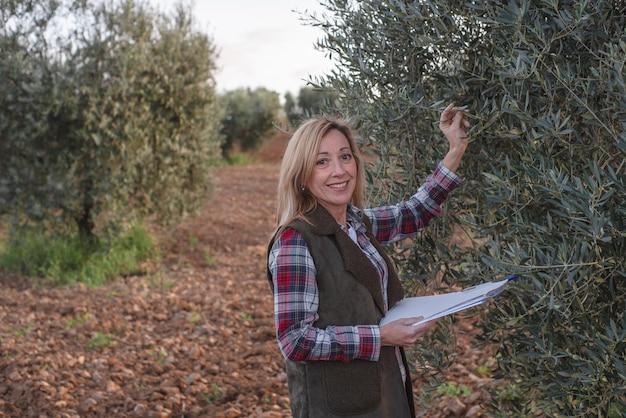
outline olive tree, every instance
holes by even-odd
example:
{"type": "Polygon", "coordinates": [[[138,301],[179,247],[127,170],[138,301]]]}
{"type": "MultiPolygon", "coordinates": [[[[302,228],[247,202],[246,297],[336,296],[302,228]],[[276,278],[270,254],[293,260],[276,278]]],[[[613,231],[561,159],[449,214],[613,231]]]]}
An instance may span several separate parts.
{"type": "Polygon", "coordinates": [[[253,90],[246,88],[240,88],[227,92],[220,96],[220,103],[224,113],[221,122],[221,131],[224,137],[222,145],[222,156],[228,159],[234,146],[239,146],[241,150],[246,151],[256,149],[272,130],[279,116],[280,107],[280,97],[278,93],[260,87],[253,90]]]}
{"type": "Polygon", "coordinates": [[[332,109],[336,107],[337,95],[334,90],[328,90],[316,89],[309,87],[301,87],[298,94],[297,103],[289,93],[285,95],[285,103],[283,107],[289,121],[293,122],[297,125],[298,121],[323,112],[327,109],[332,109]]]}
{"type": "MultiPolygon", "coordinates": [[[[337,63],[335,69],[312,80],[316,86],[335,89],[341,97],[340,110],[353,119],[363,137],[364,145],[379,157],[370,168],[371,204],[393,202],[409,196],[445,153],[447,145],[437,127],[440,111],[449,102],[467,106],[470,145],[460,170],[466,181],[445,207],[441,218],[410,246],[393,249],[409,292],[439,280],[467,285],[516,273],[522,276],[491,306],[483,322],[486,337],[499,345],[497,386],[489,413],[495,416],[529,416],[541,412],[548,416],[623,416],[626,412],[626,164],[626,3],[613,0],[530,1],[490,2],[472,1],[326,0],[326,14],[308,16],[307,22],[326,31],[318,46],[337,63]],[[454,247],[450,232],[454,226],[472,244],[463,248],[454,247]]],[[[444,331],[415,349],[416,361],[444,367],[451,352],[444,331]]]]}
{"type": "Polygon", "coordinates": [[[219,113],[213,77],[216,55],[210,39],[196,29],[189,6],[180,4],[171,16],[158,13],[146,3],[129,0],[111,2],[24,0],[0,3],[2,17],[0,71],[3,87],[0,91],[0,147],[4,156],[0,171],[0,211],[11,214],[16,223],[33,222],[48,226],[71,226],[90,239],[133,218],[154,215],[158,221],[168,222],[197,207],[210,188],[209,161],[219,155],[219,113]]]}

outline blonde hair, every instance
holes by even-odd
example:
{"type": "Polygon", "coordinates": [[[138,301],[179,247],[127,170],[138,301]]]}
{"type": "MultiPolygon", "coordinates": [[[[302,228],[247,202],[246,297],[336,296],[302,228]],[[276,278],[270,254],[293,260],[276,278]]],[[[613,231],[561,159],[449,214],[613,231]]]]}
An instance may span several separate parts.
{"type": "Polygon", "coordinates": [[[277,201],[277,229],[283,227],[297,219],[304,219],[306,214],[317,206],[317,200],[306,188],[316,164],[318,152],[322,139],[329,131],[335,129],[341,132],[347,139],[357,167],[356,183],[350,204],[361,208],[364,200],[365,177],[361,155],[357,145],[355,134],[348,120],[328,115],[322,115],[306,121],[295,131],[288,144],[283,157],[280,172],[277,201]]]}

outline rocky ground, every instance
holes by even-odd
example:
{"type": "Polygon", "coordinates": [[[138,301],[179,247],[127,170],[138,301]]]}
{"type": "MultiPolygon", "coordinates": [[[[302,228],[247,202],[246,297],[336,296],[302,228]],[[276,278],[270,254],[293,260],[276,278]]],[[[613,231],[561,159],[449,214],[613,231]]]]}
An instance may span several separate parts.
{"type": "MultiPolygon", "coordinates": [[[[219,168],[215,170],[216,185],[214,193],[202,212],[171,231],[162,232],[159,243],[163,256],[159,262],[145,267],[144,274],[119,278],[105,286],[93,289],[81,285],[53,288],[7,272],[0,272],[0,417],[32,418],[77,417],[291,417],[283,363],[274,336],[271,293],[265,275],[265,246],[274,222],[274,200],[278,171],[278,159],[284,142],[283,138],[266,146],[258,156],[260,162],[251,165],[219,168]]],[[[466,393],[438,395],[427,417],[480,416],[492,381],[476,370],[489,364],[494,349],[474,347],[476,317],[457,320],[457,359],[445,376],[451,387],[468,387],[466,393]]]]}

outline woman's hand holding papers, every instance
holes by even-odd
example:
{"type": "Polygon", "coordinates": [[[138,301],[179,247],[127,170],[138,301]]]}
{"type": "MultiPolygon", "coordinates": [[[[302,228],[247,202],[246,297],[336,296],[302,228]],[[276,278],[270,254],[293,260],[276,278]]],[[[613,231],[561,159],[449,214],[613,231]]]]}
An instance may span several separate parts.
{"type": "Polygon", "coordinates": [[[381,344],[384,346],[410,346],[414,344],[417,339],[421,337],[430,329],[435,326],[436,321],[430,321],[414,325],[423,319],[422,317],[414,317],[412,318],[404,318],[396,320],[380,327],[381,344]]]}

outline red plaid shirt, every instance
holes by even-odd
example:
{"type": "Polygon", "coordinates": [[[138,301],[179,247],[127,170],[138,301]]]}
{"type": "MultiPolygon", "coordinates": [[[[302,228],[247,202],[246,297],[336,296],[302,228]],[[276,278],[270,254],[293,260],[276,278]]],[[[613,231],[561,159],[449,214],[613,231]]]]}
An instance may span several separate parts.
{"type": "MultiPolygon", "coordinates": [[[[288,228],[274,242],[267,260],[273,278],[276,333],[280,348],[285,358],[292,361],[321,360],[349,361],[356,359],[378,361],[381,346],[379,325],[331,326],[321,329],[313,325],[317,319],[318,295],[316,280],[316,267],[302,236],[298,231],[288,228]]],[[[363,212],[371,221],[373,234],[382,245],[414,236],[440,213],[442,203],[451,191],[463,181],[440,163],[434,172],[410,199],[394,205],[361,210],[353,206],[348,206],[348,222],[356,231],[356,241],[379,271],[385,302],[387,298],[388,267],[365,234],[365,226],[360,219],[363,212]]]]}

